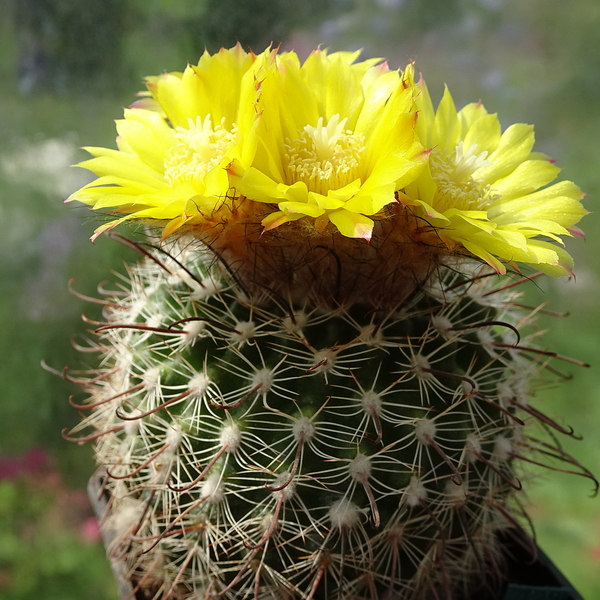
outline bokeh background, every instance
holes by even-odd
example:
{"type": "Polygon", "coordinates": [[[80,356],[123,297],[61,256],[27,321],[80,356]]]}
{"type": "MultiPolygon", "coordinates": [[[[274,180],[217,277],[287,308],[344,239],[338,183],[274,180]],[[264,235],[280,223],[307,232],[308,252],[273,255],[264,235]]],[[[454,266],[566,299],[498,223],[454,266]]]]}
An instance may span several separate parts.
{"type": "MultiPolygon", "coordinates": [[[[600,2],[589,0],[317,0],[0,0],[0,599],[5,600],[115,600],[117,596],[84,488],[93,468],[90,449],[63,442],[59,432],[79,419],[66,400],[75,389],[39,366],[42,359],[55,369],[86,363],[69,342],[71,334],[86,335],[79,313],[97,314],[92,306],[67,293],[67,281],[74,276],[77,291],[93,296],[98,282],[111,278],[131,256],[115,243],[101,238],[94,247],[88,240],[97,222],[89,210],[61,202],[89,178],[85,171],[69,167],[86,157],[80,145],[114,146],[114,122],[142,87],[143,76],[183,68],[188,61],[195,62],[205,47],[212,51],[239,42],[260,52],[270,41],[305,56],[319,44],[334,50],[363,49],[363,57],[385,56],[394,69],[413,60],[426,77],[433,97],[439,99],[447,82],[458,106],[482,99],[489,111],[498,112],[502,123],[535,122],[539,149],[558,160],[565,178],[574,180],[589,194],[585,205],[593,212],[600,200],[600,2]]],[[[592,214],[582,222],[588,238],[567,243],[576,260],[577,281],[546,281],[531,287],[529,302],[546,302],[552,310],[571,313],[569,317],[542,317],[548,347],[591,364],[590,370],[566,365],[575,378],[557,389],[540,392],[541,407],[584,437],[583,441],[565,440],[565,448],[600,476],[600,219],[592,214]]],[[[590,498],[591,482],[559,473],[543,473],[529,485],[530,510],[540,544],[588,600],[600,598],[600,500],[590,498]]]]}

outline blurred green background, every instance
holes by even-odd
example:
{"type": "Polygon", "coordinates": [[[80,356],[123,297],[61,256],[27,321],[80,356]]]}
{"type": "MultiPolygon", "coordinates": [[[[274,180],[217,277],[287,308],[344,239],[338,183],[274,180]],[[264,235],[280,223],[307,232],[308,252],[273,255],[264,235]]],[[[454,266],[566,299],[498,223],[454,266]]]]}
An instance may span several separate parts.
{"type": "MultiPolygon", "coordinates": [[[[600,3],[596,0],[415,0],[266,0],[0,0],[0,382],[0,599],[72,600],[116,599],[116,592],[84,491],[93,467],[90,449],[63,442],[59,432],[79,420],[66,401],[73,387],[39,367],[43,358],[55,369],[87,362],[68,342],[72,334],[86,335],[79,314],[94,309],[67,293],[67,281],[74,276],[77,291],[94,296],[96,286],[130,257],[124,249],[103,238],[94,246],[88,241],[96,222],[88,210],[61,201],[89,179],[85,172],[69,167],[85,157],[79,145],[114,146],[114,122],[140,89],[143,76],[183,68],[187,61],[195,62],[205,47],[212,51],[239,42],[260,51],[271,41],[304,56],[319,44],[337,51],[363,48],[363,57],[385,56],[395,69],[414,59],[437,100],[447,82],[458,106],[482,99],[489,111],[498,112],[502,123],[535,123],[539,149],[557,159],[565,178],[574,180],[588,193],[587,208],[593,212],[600,197],[599,141],[600,137],[600,3]]],[[[530,290],[530,302],[548,302],[553,310],[571,312],[569,318],[542,318],[548,347],[592,364],[591,370],[573,367],[574,381],[540,394],[541,407],[584,436],[584,441],[565,440],[565,448],[600,475],[600,262],[600,222],[594,214],[582,222],[588,238],[567,243],[576,260],[577,281],[545,281],[530,290]]],[[[530,509],[540,544],[588,600],[600,598],[600,500],[590,498],[590,482],[559,473],[545,473],[529,484],[530,509]]]]}

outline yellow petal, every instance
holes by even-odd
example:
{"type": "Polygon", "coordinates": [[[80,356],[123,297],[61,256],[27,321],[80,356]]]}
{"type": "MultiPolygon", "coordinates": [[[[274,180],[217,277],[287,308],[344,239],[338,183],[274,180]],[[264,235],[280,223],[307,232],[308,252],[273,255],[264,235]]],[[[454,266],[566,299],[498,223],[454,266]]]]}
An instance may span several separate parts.
{"type": "Polygon", "coordinates": [[[167,116],[173,127],[187,127],[189,118],[199,116],[203,119],[208,113],[206,105],[203,106],[199,99],[203,97],[204,92],[201,83],[189,65],[183,74],[170,73],[159,77],[150,89],[167,116]]]}
{"type": "Polygon", "coordinates": [[[236,170],[236,167],[241,165],[234,160],[230,165],[228,171],[232,187],[240,194],[245,196],[255,201],[272,203],[278,199],[285,199],[285,194],[279,191],[278,184],[258,169],[251,167],[245,171],[236,170]]]}
{"type": "Polygon", "coordinates": [[[490,194],[502,196],[503,202],[532,192],[549,183],[555,179],[560,169],[549,161],[545,160],[527,160],[517,166],[515,170],[505,177],[494,182],[490,189],[490,194]]]}
{"type": "Polygon", "coordinates": [[[481,246],[469,240],[462,240],[464,247],[475,256],[480,258],[492,267],[498,274],[506,274],[506,268],[503,263],[499,261],[496,257],[481,246]]]}
{"type": "Polygon", "coordinates": [[[392,96],[398,85],[399,75],[396,71],[390,71],[383,74],[373,81],[365,91],[365,99],[355,127],[355,132],[370,136],[373,129],[380,121],[382,113],[386,104],[392,96]]]}
{"type": "MultiPolygon", "coordinates": [[[[310,197],[307,186],[304,182],[299,181],[290,186],[283,184],[278,184],[278,191],[284,195],[286,199],[294,202],[305,203],[309,201],[310,197]]],[[[313,204],[317,203],[313,199],[313,204]]]]}
{"type": "Polygon", "coordinates": [[[348,118],[348,125],[351,129],[355,127],[358,114],[363,102],[361,82],[357,75],[350,65],[338,55],[331,59],[331,66],[328,70],[328,75],[326,91],[326,102],[324,115],[328,120],[334,115],[338,114],[348,118]]]}
{"type": "Polygon", "coordinates": [[[466,104],[459,112],[459,118],[461,125],[462,136],[464,137],[465,133],[469,130],[474,123],[488,114],[488,113],[484,106],[481,102],[466,104]]]}
{"type": "Polygon", "coordinates": [[[125,110],[126,119],[116,121],[117,131],[127,142],[130,149],[139,157],[141,161],[160,173],[164,172],[164,164],[165,156],[173,142],[173,131],[158,114],[148,111],[134,110],[125,110]]]}
{"type": "Polygon", "coordinates": [[[324,214],[325,210],[313,204],[309,204],[304,202],[280,202],[279,206],[285,215],[294,214],[309,216],[315,218],[324,214]]]}
{"type": "Polygon", "coordinates": [[[362,238],[368,241],[371,237],[374,224],[372,220],[362,215],[341,209],[327,214],[330,220],[344,236],[354,238],[362,238]]]}
{"type": "Polygon", "coordinates": [[[271,230],[280,226],[287,222],[300,218],[304,215],[288,215],[281,211],[277,211],[270,214],[263,219],[261,223],[266,231],[271,230]]]}
{"type": "Polygon", "coordinates": [[[489,221],[485,212],[475,211],[462,211],[455,209],[451,209],[444,213],[445,217],[450,220],[454,227],[461,229],[462,225],[461,221],[471,226],[486,232],[491,233],[497,227],[496,223],[489,221]]]}
{"type": "Polygon", "coordinates": [[[536,267],[541,271],[553,276],[573,276],[573,261],[570,255],[561,248],[546,242],[535,240],[530,241],[532,251],[537,259],[536,267]]]}
{"type": "Polygon", "coordinates": [[[430,141],[442,152],[449,155],[455,148],[457,144],[460,132],[460,123],[453,99],[447,87],[446,87],[442,98],[433,121],[430,141]]]}
{"type": "Polygon", "coordinates": [[[517,166],[528,158],[534,143],[534,135],[532,126],[523,124],[516,124],[510,126],[502,135],[497,148],[488,158],[490,166],[481,167],[477,172],[477,179],[483,185],[490,184],[497,180],[510,174],[517,166]]]}
{"type": "Polygon", "coordinates": [[[361,183],[360,179],[357,179],[343,187],[335,190],[328,190],[328,197],[339,200],[348,200],[354,196],[358,193],[361,187],[361,183]]]}
{"type": "Polygon", "coordinates": [[[346,204],[344,200],[340,200],[335,198],[331,196],[324,196],[320,194],[312,192],[307,192],[307,198],[312,204],[316,204],[320,209],[327,210],[335,210],[341,208],[346,204]]]}
{"type": "Polygon", "coordinates": [[[569,181],[564,181],[530,194],[509,201],[501,204],[495,204],[490,209],[489,214],[497,223],[524,222],[530,219],[545,219],[554,221],[566,228],[578,222],[587,212],[582,206],[578,199],[582,196],[581,190],[573,183],[569,181]]]}
{"type": "Polygon", "coordinates": [[[464,136],[463,147],[466,150],[475,145],[478,153],[486,151],[491,154],[497,149],[501,136],[501,127],[496,115],[482,115],[479,119],[475,120],[466,131],[464,136]]]}
{"type": "Polygon", "coordinates": [[[376,188],[365,187],[351,199],[345,203],[345,208],[353,212],[366,214],[367,215],[372,215],[378,212],[385,206],[395,201],[394,188],[395,186],[393,182],[376,188]]]}
{"type": "Polygon", "coordinates": [[[142,162],[137,156],[125,154],[115,150],[99,148],[83,148],[96,157],[82,162],[77,165],[77,166],[87,169],[101,176],[109,175],[155,187],[160,187],[165,183],[161,172],[159,172],[142,162]]]}

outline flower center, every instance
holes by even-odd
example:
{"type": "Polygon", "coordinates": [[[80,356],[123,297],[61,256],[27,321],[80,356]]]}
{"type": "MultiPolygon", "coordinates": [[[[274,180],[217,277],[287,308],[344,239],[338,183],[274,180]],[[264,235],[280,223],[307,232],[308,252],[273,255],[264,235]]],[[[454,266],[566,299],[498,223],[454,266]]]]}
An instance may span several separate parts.
{"type": "Polygon", "coordinates": [[[175,135],[177,142],[170,148],[169,153],[164,162],[164,177],[170,185],[182,182],[200,179],[217,166],[237,136],[235,124],[230,131],[223,128],[223,122],[213,127],[211,116],[207,115],[204,120],[198,115],[195,120],[188,119],[189,128],[177,127],[175,135]]]}
{"type": "Polygon", "coordinates": [[[430,166],[432,175],[437,187],[435,195],[434,208],[442,213],[452,208],[460,210],[485,210],[492,200],[488,193],[487,186],[483,186],[472,176],[479,168],[492,164],[487,159],[488,151],[477,153],[477,143],[466,149],[461,141],[456,147],[456,152],[454,156],[442,155],[437,149],[430,154],[430,166]]]}
{"type": "Polygon", "coordinates": [[[341,188],[358,178],[360,156],[364,149],[364,136],[344,129],[348,118],[341,120],[337,113],[331,117],[325,126],[321,116],[315,126],[308,125],[301,131],[298,139],[286,142],[285,168],[289,186],[298,181],[303,181],[311,191],[326,195],[328,191],[341,188]]]}

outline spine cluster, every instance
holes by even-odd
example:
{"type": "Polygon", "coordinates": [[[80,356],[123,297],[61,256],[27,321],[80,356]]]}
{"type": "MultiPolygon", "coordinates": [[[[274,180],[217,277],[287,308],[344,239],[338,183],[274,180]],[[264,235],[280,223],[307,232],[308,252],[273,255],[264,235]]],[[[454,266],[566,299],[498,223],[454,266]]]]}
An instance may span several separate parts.
{"type": "Polygon", "coordinates": [[[108,554],[137,594],[156,599],[319,600],[463,599],[484,586],[498,590],[504,572],[496,534],[519,532],[522,513],[516,462],[540,464],[594,478],[560,447],[555,434],[573,434],[529,403],[536,389],[563,376],[550,361],[561,357],[537,348],[536,311],[520,304],[519,279],[501,281],[485,267],[440,270],[407,303],[384,312],[360,305],[329,307],[268,293],[250,295],[208,252],[180,241],[166,249],[138,243],[144,258],[113,292],[103,289],[103,321],[95,324],[96,336],[81,350],[101,356],[100,368],[64,376],[83,387],[87,399],[70,401],[87,417],[64,437],[79,442],[94,441],[102,494],[108,505],[101,525],[110,542],[108,554]]]}

